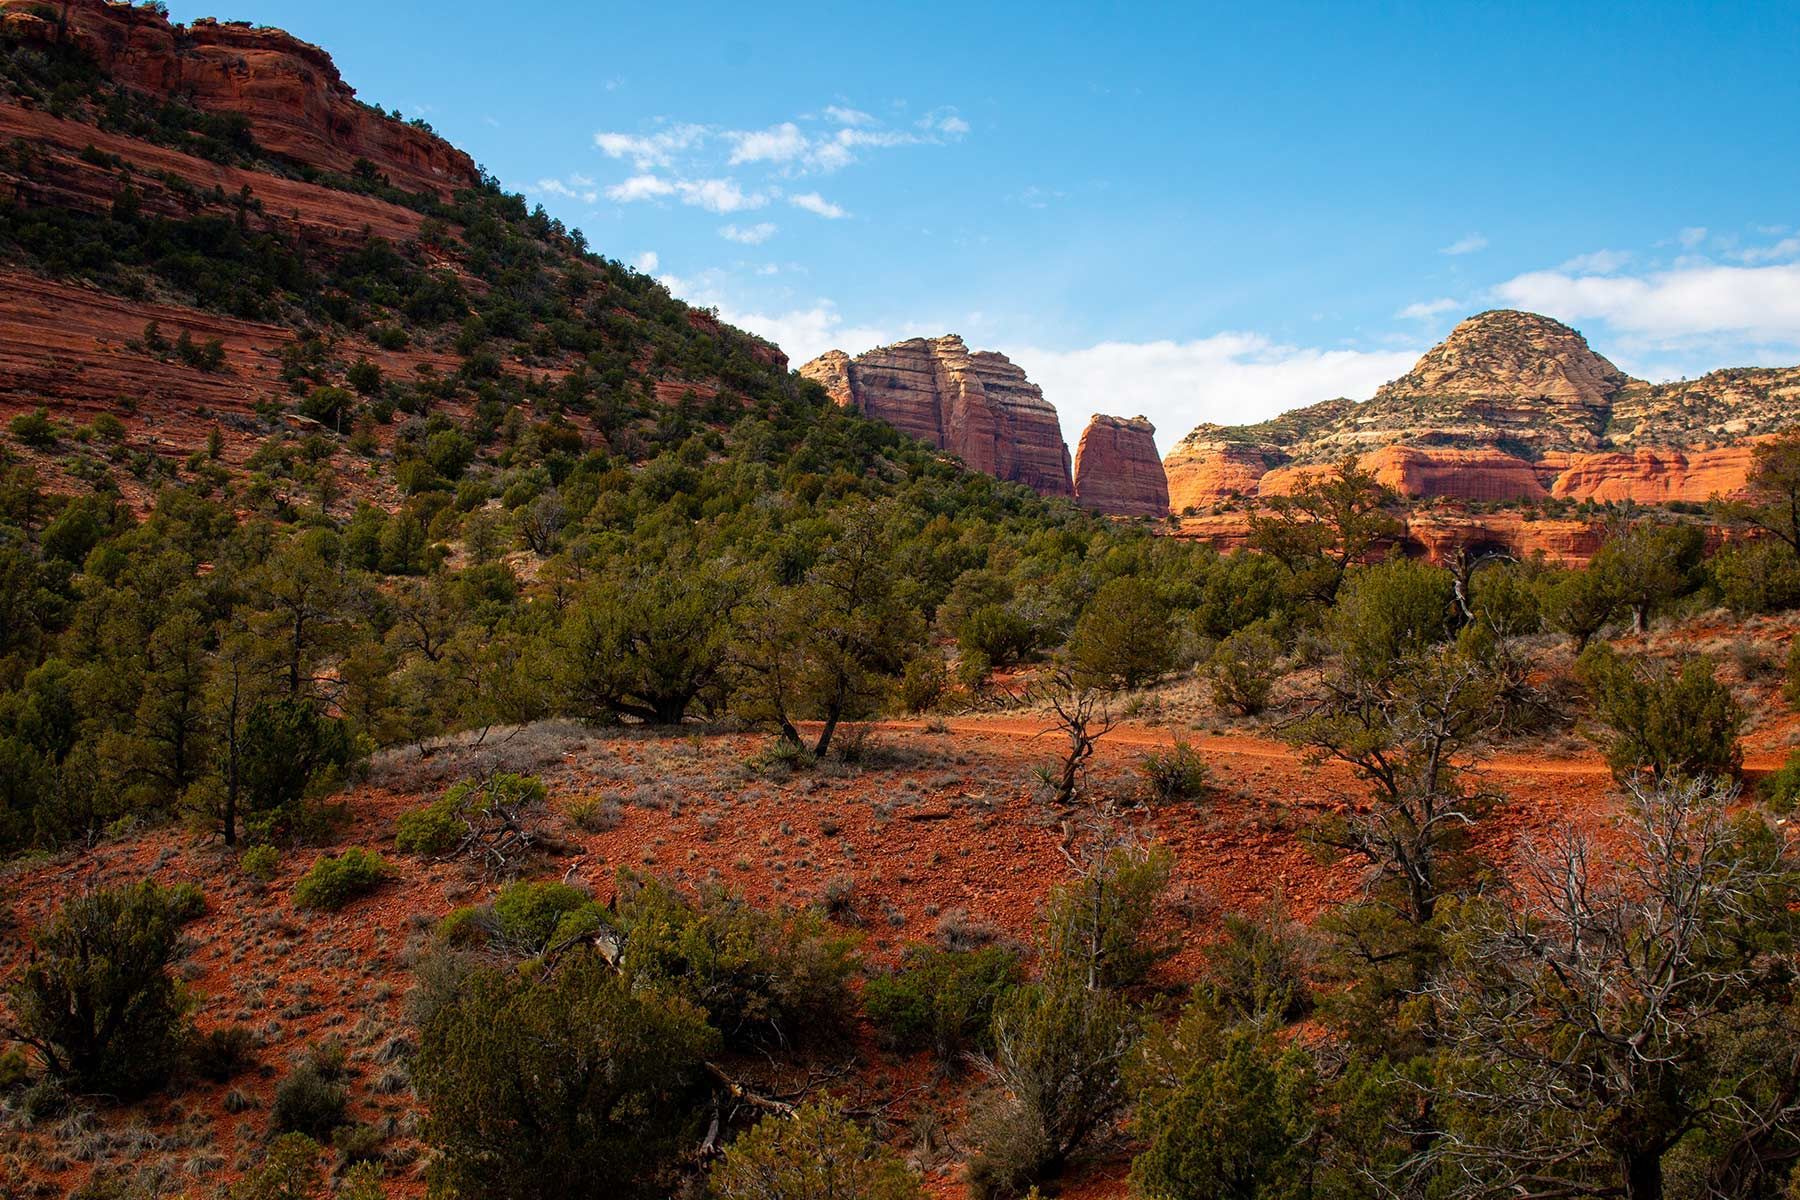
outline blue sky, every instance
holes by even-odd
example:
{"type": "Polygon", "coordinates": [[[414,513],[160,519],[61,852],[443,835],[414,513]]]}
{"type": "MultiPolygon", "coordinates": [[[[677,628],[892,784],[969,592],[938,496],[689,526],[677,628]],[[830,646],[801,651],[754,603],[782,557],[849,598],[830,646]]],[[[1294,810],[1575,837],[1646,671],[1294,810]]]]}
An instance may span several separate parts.
{"type": "Polygon", "coordinates": [[[1060,408],[1070,442],[1093,411],[1151,415],[1165,451],[1199,420],[1246,421],[1334,395],[1365,396],[1468,314],[1493,306],[1529,307],[1569,321],[1629,371],[1662,380],[1728,365],[1800,364],[1800,6],[1792,3],[982,4],[490,3],[236,0],[228,11],[174,0],[176,19],[214,15],[282,26],[329,49],[362,98],[424,117],[501,179],[587,232],[597,249],[661,275],[681,295],[779,342],[797,362],[832,346],[855,352],[898,337],[954,331],[1021,361],[1060,408]]]}

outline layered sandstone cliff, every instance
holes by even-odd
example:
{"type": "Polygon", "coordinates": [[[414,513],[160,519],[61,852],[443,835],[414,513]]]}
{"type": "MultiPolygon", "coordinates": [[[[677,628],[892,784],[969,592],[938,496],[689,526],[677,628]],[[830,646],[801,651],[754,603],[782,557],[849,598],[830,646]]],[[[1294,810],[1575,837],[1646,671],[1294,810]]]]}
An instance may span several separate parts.
{"type": "Polygon", "coordinates": [[[1640,502],[1701,501],[1742,491],[1750,466],[1749,442],[1800,421],[1800,368],[1724,370],[1693,381],[1656,385],[1633,379],[1592,349],[1576,330],[1536,314],[1495,310],[1465,320],[1407,374],[1383,386],[1368,402],[1332,401],[1249,427],[1202,425],[1177,444],[1165,463],[1174,511],[1202,511],[1236,498],[1287,492],[1312,473],[1351,456],[1402,496],[1490,503],[1552,499],[1640,502]]]}
{"type": "Polygon", "coordinates": [[[0,20],[9,36],[27,44],[70,47],[83,54],[115,82],[159,100],[179,100],[203,112],[239,114],[247,119],[256,143],[273,155],[322,169],[350,173],[362,159],[406,190],[446,193],[477,183],[479,173],[470,157],[434,135],[358,102],[326,52],[279,30],[206,20],[178,26],[154,9],[103,0],[68,0],[51,5],[37,0],[0,0],[0,20]]]}
{"type": "Polygon", "coordinates": [[[971,352],[959,336],[949,335],[933,339],[915,338],[852,357],[834,350],[800,367],[800,374],[823,385],[839,403],[885,421],[901,431],[958,456],[970,468],[1006,481],[1024,484],[1047,496],[1073,497],[1074,491],[1070,457],[1056,412],[1022,370],[1003,355],[993,352],[971,352]]]}
{"type": "Polygon", "coordinates": [[[1164,468],[1155,448],[1155,427],[1142,415],[1131,419],[1095,414],[1082,434],[1074,461],[1073,483],[1078,502],[1085,508],[1113,515],[1130,516],[1166,516],[1169,511],[1169,490],[1164,468]]]}

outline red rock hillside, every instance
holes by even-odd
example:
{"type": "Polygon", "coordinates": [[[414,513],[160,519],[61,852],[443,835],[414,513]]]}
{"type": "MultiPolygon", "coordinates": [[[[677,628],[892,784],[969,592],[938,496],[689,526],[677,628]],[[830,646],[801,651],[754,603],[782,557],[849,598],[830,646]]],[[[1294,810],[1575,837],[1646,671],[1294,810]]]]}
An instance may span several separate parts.
{"type": "Polygon", "coordinates": [[[1743,488],[1753,440],[1791,425],[1800,415],[1800,368],[1723,370],[1693,381],[1653,385],[1631,378],[1591,348],[1576,330],[1536,314],[1497,310],[1466,319],[1406,375],[1384,386],[1365,404],[1338,399],[1250,427],[1199,426],[1164,460],[1174,512],[1204,512],[1233,497],[1287,493],[1309,473],[1350,455],[1408,498],[1485,502],[1555,499],[1655,503],[1705,501],[1743,488]]]}
{"type": "Polygon", "coordinates": [[[205,19],[186,26],[173,25],[156,10],[102,0],[72,0],[52,6],[30,0],[0,0],[0,16],[9,32],[26,42],[67,44],[82,52],[116,82],[161,99],[178,98],[202,112],[239,114],[247,118],[257,143],[278,157],[334,171],[351,172],[359,159],[375,163],[400,187],[448,192],[477,182],[474,161],[444,141],[359,102],[325,51],[279,30],[205,19]]]}
{"type": "Polygon", "coordinates": [[[1081,506],[1112,515],[1163,517],[1170,511],[1167,479],[1154,442],[1155,427],[1142,415],[1131,419],[1095,414],[1081,436],[1075,459],[1074,488],[1081,506]]]}

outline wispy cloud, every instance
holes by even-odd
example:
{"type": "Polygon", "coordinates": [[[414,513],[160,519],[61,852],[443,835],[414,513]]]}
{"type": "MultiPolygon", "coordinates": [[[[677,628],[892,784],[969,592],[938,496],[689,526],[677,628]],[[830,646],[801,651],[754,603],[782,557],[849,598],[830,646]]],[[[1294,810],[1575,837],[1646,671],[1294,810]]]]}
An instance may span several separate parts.
{"type": "Polygon", "coordinates": [[[728,224],[719,229],[720,236],[730,241],[745,245],[760,245],[768,241],[777,231],[777,226],[771,222],[761,222],[750,226],[739,226],[735,224],[728,224]]]}
{"type": "Polygon", "coordinates": [[[630,203],[660,198],[673,195],[677,189],[674,184],[653,174],[644,174],[629,178],[622,182],[604,189],[608,198],[619,203],[630,203]]]}
{"type": "Polygon", "coordinates": [[[1460,256],[1478,252],[1486,248],[1489,244],[1488,239],[1480,233],[1470,233],[1442,248],[1439,253],[1449,256],[1460,256]]]}
{"type": "Polygon", "coordinates": [[[678,124],[647,134],[630,134],[618,132],[599,132],[594,135],[594,145],[609,158],[629,159],[640,172],[671,167],[677,156],[702,144],[709,134],[705,126],[694,124],[678,124]]]}
{"type": "Polygon", "coordinates": [[[651,274],[657,271],[660,265],[659,255],[654,251],[646,251],[638,256],[632,264],[640,273],[651,274]]]}
{"type": "Polygon", "coordinates": [[[788,196],[789,201],[793,206],[827,219],[841,219],[850,215],[844,208],[827,200],[816,191],[788,196]]]}
{"type": "Polygon", "coordinates": [[[1631,262],[1634,257],[1629,251],[1601,250],[1572,257],[1556,269],[1571,274],[1611,274],[1620,270],[1631,262]]]}
{"type": "Polygon", "coordinates": [[[1456,310],[1462,306],[1458,301],[1446,297],[1412,303],[1400,309],[1396,314],[1397,318],[1409,320],[1432,320],[1447,312],[1456,310]]]}
{"type": "Polygon", "coordinates": [[[570,177],[568,181],[551,178],[541,179],[532,187],[525,190],[535,194],[555,196],[591,205],[597,202],[599,195],[591,180],[584,176],[576,175],[570,177]]]}

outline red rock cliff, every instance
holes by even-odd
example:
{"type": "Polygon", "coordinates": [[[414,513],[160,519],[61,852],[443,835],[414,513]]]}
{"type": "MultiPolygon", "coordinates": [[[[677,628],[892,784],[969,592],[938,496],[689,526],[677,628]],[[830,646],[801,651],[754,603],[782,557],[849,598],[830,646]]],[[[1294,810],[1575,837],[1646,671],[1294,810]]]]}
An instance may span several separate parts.
{"type": "Polygon", "coordinates": [[[1142,416],[1129,419],[1096,414],[1083,432],[1074,461],[1074,488],[1079,503],[1084,507],[1112,515],[1133,516],[1166,516],[1169,511],[1169,489],[1164,469],[1156,450],[1153,425],[1142,416]]]}
{"type": "Polygon", "coordinates": [[[949,335],[933,339],[911,339],[852,357],[834,350],[800,367],[800,374],[822,384],[840,404],[854,407],[934,446],[957,455],[970,468],[1006,481],[1024,484],[1047,496],[1074,497],[1070,455],[1062,437],[1057,413],[1023,371],[1002,354],[970,351],[959,336],[949,335]]]}
{"type": "Polygon", "coordinates": [[[50,6],[37,0],[0,0],[0,20],[20,40],[52,43],[63,39],[89,56],[112,80],[160,99],[179,99],[203,111],[239,113],[248,119],[258,145],[278,156],[335,172],[351,172],[358,159],[366,159],[401,188],[449,193],[477,182],[477,168],[468,156],[432,134],[359,103],[326,52],[278,30],[207,20],[176,26],[155,10],[106,0],[70,0],[50,6]]]}

